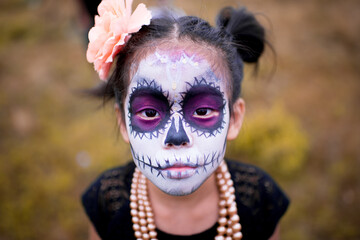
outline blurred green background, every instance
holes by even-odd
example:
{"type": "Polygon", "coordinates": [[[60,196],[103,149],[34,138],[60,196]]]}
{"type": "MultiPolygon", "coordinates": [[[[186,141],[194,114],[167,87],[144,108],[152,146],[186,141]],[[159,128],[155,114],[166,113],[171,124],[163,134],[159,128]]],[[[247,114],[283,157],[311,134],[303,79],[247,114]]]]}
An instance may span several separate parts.
{"type": "MultiPolygon", "coordinates": [[[[196,15],[213,22],[218,10],[225,5],[237,6],[241,3],[257,14],[258,19],[266,27],[269,39],[276,50],[277,62],[268,50],[260,64],[260,71],[255,78],[251,67],[246,69],[243,94],[247,104],[247,114],[243,129],[238,139],[229,145],[227,155],[232,158],[256,164],[270,173],[288,194],[292,201],[291,207],[281,222],[281,235],[284,240],[360,239],[360,176],[360,118],[359,114],[360,92],[360,0],[275,0],[209,1],[179,0],[173,2],[190,15],[196,15]],[[277,71],[273,74],[274,65],[277,71]]],[[[70,239],[87,239],[88,222],[80,203],[80,195],[92,180],[104,169],[127,162],[131,152],[118,135],[112,103],[103,108],[101,102],[82,97],[76,91],[96,85],[99,81],[91,65],[86,62],[86,20],[76,0],[0,0],[0,236],[0,240],[47,239],[61,240],[70,239]]],[[[148,5],[153,5],[156,1],[143,1],[148,5]]]]}

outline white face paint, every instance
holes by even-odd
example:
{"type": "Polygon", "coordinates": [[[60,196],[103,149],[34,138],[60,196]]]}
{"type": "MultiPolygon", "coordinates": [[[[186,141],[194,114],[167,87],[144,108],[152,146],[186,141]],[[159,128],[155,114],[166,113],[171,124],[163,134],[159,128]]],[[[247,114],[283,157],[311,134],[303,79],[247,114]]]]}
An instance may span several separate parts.
{"type": "Polygon", "coordinates": [[[155,52],[140,62],[137,70],[130,83],[125,102],[126,124],[134,162],[144,175],[155,185],[164,192],[173,195],[186,195],[195,191],[217,168],[223,159],[225,153],[227,132],[229,123],[228,100],[225,80],[218,80],[206,60],[195,55],[188,55],[183,51],[171,51],[169,52],[155,52]]]}

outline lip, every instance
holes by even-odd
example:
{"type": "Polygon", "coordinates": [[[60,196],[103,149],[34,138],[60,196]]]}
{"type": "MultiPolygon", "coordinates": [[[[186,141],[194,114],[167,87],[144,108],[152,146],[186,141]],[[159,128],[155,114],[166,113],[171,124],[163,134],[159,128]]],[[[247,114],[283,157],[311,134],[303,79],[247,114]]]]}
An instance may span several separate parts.
{"type": "Polygon", "coordinates": [[[185,179],[190,177],[194,175],[196,172],[197,167],[185,165],[173,165],[175,166],[170,166],[162,169],[160,170],[166,173],[167,178],[172,179],[185,179]]]}

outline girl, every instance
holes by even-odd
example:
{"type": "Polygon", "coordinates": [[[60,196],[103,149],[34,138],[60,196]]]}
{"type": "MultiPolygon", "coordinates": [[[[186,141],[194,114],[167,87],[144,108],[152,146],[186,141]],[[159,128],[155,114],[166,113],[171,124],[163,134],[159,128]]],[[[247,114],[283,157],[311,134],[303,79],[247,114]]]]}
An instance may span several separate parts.
{"type": "Polygon", "coordinates": [[[107,98],[115,98],[116,113],[121,134],[130,147],[133,159],[129,164],[106,171],[85,192],[82,199],[86,211],[92,223],[90,239],[257,239],[278,239],[278,221],[286,210],[289,202],[286,196],[268,175],[257,167],[224,159],[227,141],[236,138],[241,128],[245,110],[245,102],[239,97],[243,71],[243,62],[257,62],[264,49],[264,30],[251,13],[243,9],[224,8],[218,16],[216,29],[200,18],[191,16],[177,17],[161,16],[150,20],[151,14],[141,3],[131,16],[129,8],[131,1],[103,0],[98,9],[100,16],[95,17],[95,26],[89,33],[88,59],[106,82],[96,93],[107,98]],[[107,77],[112,61],[116,55],[117,63],[111,77],[107,77]]]}

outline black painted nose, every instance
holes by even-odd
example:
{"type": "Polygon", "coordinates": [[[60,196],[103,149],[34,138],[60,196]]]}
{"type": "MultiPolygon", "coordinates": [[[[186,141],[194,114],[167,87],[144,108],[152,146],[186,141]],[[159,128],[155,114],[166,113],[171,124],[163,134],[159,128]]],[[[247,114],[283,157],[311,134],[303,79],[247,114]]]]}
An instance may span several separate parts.
{"type": "Polygon", "coordinates": [[[181,119],[179,119],[179,127],[177,132],[176,129],[175,124],[175,120],[176,119],[172,118],[172,122],[169,130],[166,137],[165,141],[165,145],[168,146],[173,146],[171,145],[178,146],[185,145],[189,143],[190,142],[188,137],[183,127],[183,124],[181,119]]]}

